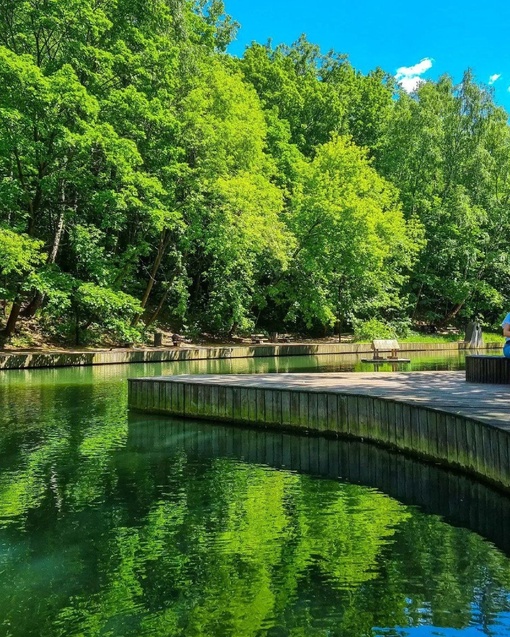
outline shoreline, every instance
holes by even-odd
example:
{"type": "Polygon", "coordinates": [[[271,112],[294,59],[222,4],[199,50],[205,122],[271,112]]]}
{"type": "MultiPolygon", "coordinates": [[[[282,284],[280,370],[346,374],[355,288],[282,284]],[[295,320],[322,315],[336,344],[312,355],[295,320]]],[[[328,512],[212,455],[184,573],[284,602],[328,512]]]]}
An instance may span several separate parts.
{"type": "MultiPolygon", "coordinates": [[[[309,342],[311,343],[299,343],[243,345],[225,345],[166,347],[85,349],[25,350],[0,350],[0,370],[49,368],[82,366],[164,362],[198,360],[211,360],[235,358],[330,355],[341,354],[373,354],[370,343],[309,342]]],[[[464,351],[468,349],[463,341],[440,343],[400,343],[400,352],[417,352],[464,351]]],[[[503,346],[499,343],[488,343],[482,350],[500,350],[503,346]]]]}

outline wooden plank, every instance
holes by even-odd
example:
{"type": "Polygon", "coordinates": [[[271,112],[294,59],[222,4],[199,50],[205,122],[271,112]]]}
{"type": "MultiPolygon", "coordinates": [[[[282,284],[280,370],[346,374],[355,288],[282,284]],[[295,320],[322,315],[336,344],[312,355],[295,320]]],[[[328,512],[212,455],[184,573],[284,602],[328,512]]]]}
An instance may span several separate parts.
{"type": "Polygon", "coordinates": [[[277,425],[281,425],[282,421],[282,402],[281,397],[282,399],[281,391],[275,390],[271,391],[272,403],[273,408],[272,411],[272,424],[277,425]]]}
{"type": "Polygon", "coordinates": [[[426,409],[420,409],[418,415],[417,440],[417,449],[419,453],[429,457],[430,453],[429,445],[428,428],[428,421],[430,417],[430,411],[426,409]]]}
{"type": "Polygon", "coordinates": [[[324,393],[317,394],[317,431],[326,432],[328,428],[328,394],[324,393]]]}
{"type": "MultiPolygon", "coordinates": [[[[173,395],[176,386],[172,383],[164,383],[162,389],[162,397],[161,395],[162,402],[161,406],[163,410],[167,413],[174,413],[174,411],[172,403],[173,395]]],[[[175,413],[180,413],[176,409],[175,413]]]]}
{"type": "Polygon", "coordinates": [[[427,427],[428,445],[429,453],[432,458],[439,458],[438,441],[438,423],[437,412],[434,410],[428,410],[427,415],[427,427]]]}
{"type": "Polygon", "coordinates": [[[389,436],[388,432],[389,426],[389,417],[391,406],[391,402],[387,400],[383,400],[381,401],[376,401],[379,403],[380,407],[378,414],[379,421],[378,432],[380,437],[380,441],[384,444],[388,444],[389,440],[389,436]]]}
{"type": "Polygon", "coordinates": [[[485,475],[486,467],[486,460],[484,456],[484,449],[483,440],[485,428],[481,423],[475,423],[474,427],[475,439],[475,444],[477,456],[476,457],[477,471],[483,475],[485,475]]]}
{"type": "Polygon", "coordinates": [[[196,416],[197,412],[198,390],[197,386],[194,384],[188,384],[184,386],[185,388],[185,393],[186,415],[189,416],[196,416]]]}
{"type": "Polygon", "coordinates": [[[226,419],[228,415],[227,402],[227,388],[221,385],[217,387],[218,399],[218,412],[217,414],[219,419],[222,420],[226,419]]]}
{"type": "Polygon", "coordinates": [[[149,387],[150,407],[153,412],[157,411],[160,407],[160,392],[161,382],[158,382],[149,387]]]}
{"type": "Polygon", "coordinates": [[[290,410],[291,426],[296,428],[300,428],[300,392],[296,391],[292,391],[290,394],[290,410]]]}
{"type": "Polygon", "coordinates": [[[419,451],[419,414],[420,408],[410,404],[408,414],[409,422],[408,420],[409,442],[409,447],[411,450],[415,450],[419,451]]]}
{"type": "Polygon", "coordinates": [[[466,449],[466,467],[471,471],[477,471],[478,466],[477,459],[476,441],[475,434],[475,423],[467,418],[465,421],[465,427],[466,437],[465,441],[466,449]]]}
{"type": "Polygon", "coordinates": [[[250,422],[249,415],[249,396],[250,390],[243,386],[240,390],[240,422],[250,422]]]}
{"type": "Polygon", "coordinates": [[[241,405],[242,395],[242,387],[235,387],[231,389],[233,393],[232,400],[232,415],[233,421],[238,423],[242,422],[242,409],[241,405]]]}
{"type": "Polygon", "coordinates": [[[405,449],[405,429],[406,425],[404,413],[404,405],[400,403],[395,403],[395,442],[396,446],[400,449],[405,449]]]}
{"type": "Polygon", "coordinates": [[[342,397],[332,393],[328,393],[326,396],[327,405],[326,406],[326,424],[324,430],[330,433],[336,433],[340,431],[342,426],[340,421],[340,417],[338,401],[342,400],[342,397]]]}
{"type": "Polygon", "coordinates": [[[446,421],[446,430],[447,452],[447,460],[456,466],[458,463],[458,446],[457,439],[456,420],[455,416],[451,414],[447,414],[445,417],[446,421]]]}
{"type": "Polygon", "coordinates": [[[266,425],[271,424],[272,416],[272,405],[271,401],[270,392],[268,389],[258,389],[257,387],[256,392],[257,412],[259,416],[260,422],[262,422],[266,425]]]}
{"type": "Polygon", "coordinates": [[[348,418],[347,413],[348,409],[347,400],[345,395],[339,395],[337,402],[338,424],[338,433],[343,434],[347,433],[348,429],[348,418]]]}
{"type": "Polygon", "coordinates": [[[491,469],[488,477],[496,481],[497,482],[501,475],[499,463],[499,451],[497,447],[498,440],[497,437],[491,429],[487,428],[486,436],[489,442],[489,446],[490,460],[491,469]]]}
{"type": "Polygon", "coordinates": [[[447,427],[447,422],[448,414],[440,412],[436,412],[437,434],[437,459],[445,461],[448,459],[447,427]]]}
{"type": "Polygon", "coordinates": [[[396,445],[397,439],[397,431],[396,433],[397,424],[396,403],[392,400],[387,402],[387,429],[386,442],[391,445],[396,445]]]}
{"type": "Polygon", "coordinates": [[[378,398],[370,397],[367,404],[368,436],[369,440],[380,440],[380,431],[381,427],[380,422],[382,405],[383,401],[378,398]]]}
{"type": "Polygon", "coordinates": [[[303,391],[299,391],[299,426],[304,429],[308,429],[309,425],[308,410],[308,406],[309,394],[303,391]]]}
{"type": "Polygon", "coordinates": [[[486,427],[482,426],[481,428],[482,436],[482,445],[481,443],[482,456],[484,464],[484,475],[491,476],[493,468],[492,464],[491,449],[491,445],[489,435],[489,431],[486,427]]]}
{"type": "Polygon", "coordinates": [[[211,393],[211,389],[210,385],[200,384],[197,389],[197,415],[212,417],[215,415],[212,408],[211,393]]]}
{"type": "Polygon", "coordinates": [[[352,435],[357,436],[359,431],[358,424],[358,401],[357,396],[351,396],[349,395],[344,397],[345,407],[346,420],[345,433],[352,435]]]}
{"type": "Polygon", "coordinates": [[[290,392],[285,390],[281,391],[281,424],[284,426],[289,426],[291,423],[291,405],[290,392]]]}
{"type": "Polygon", "coordinates": [[[265,390],[256,388],[256,401],[257,419],[259,423],[264,423],[264,424],[268,422],[266,414],[266,401],[265,390]]]}
{"type": "Polygon", "coordinates": [[[316,392],[311,392],[307,394],[308,398],[308,423],[307,427],[314,431],[318,431],[318,407],[317,403],[318,401],[316,392]]]}
{"type": "Polygon", "coordinates": [[[466,418],[456,417],[455,421],[457,444],[457,460],[460,466],[469,468],[470,464],[470,451],[468,447],[468,438],[466,422],[466,418]]]}
{"type": "Polygon", "coordinates": [[[370,398],[366,396],[357,396],[358,412],[357,435],[362,438],[369,438],[370,433],[369,430],[368,414],[369,410],[369,402],[370,398]]]}
{"type": "Polygon", "coordinates": [[[260,422],[264,422],[264,419],[260,420],[258,417],[257,400],[257,389],[247,388],[247,402],[248,420],[253,423],[260,422]]]}
{"type": "Polygon", "coordinates": [[[510,434],[506,431],[500,431],[499,434],[500,443],[499,446],[500,455],[501,475],[501,483],[504,485],[510,485],[510,434]]]}

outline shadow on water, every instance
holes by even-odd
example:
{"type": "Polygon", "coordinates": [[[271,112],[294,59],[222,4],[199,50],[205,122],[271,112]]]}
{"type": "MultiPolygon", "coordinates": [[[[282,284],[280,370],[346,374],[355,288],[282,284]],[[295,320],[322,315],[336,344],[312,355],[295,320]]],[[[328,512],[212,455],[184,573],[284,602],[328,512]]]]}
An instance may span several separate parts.
{"type": "Polygon", "coordinates": [[[486,538],[510,556],[510,499],[496,490],[469,477],[433,464],[420,461],[366,442],[309,437],[256,429],[252,429],[135,413],[129,413],[127,450],[155,452],[165,454],[181,450],[188,454],[205,459],[223,457],[295,472],[353,483],[378,489],[404,504],[417,506],[427,514],[439,515],[452,525],[467,528],[486,538]]]}

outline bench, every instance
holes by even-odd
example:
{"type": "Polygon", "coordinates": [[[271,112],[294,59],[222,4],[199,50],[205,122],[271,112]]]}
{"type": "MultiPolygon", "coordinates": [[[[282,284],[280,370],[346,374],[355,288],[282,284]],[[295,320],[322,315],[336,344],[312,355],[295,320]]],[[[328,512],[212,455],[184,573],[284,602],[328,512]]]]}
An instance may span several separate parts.
{"type": "Polygon", "coordinates": [[[506,384],[510,384],[510,359],[503,356],[481,355],[471,355],[466,357],[466,381],[475,383],[506,384]]]}
{"type": "Polygon", "coordinates": [[[252,343],[256,343],[258,344],[266,342],[270,341],[269,340],[264,334],[252,334],[250,335],[251,341],[252,343]]]}
{"type": "Polygon", "coordinates": [[[271,331],[269,340],[274,343],[290,343],[292,338],[290,334],[286,334],[286,333],[281,334],[277,332],[272,332],[271,331]]]}
{"type": "Polygon", "coordinates": [[[181,343],[190,343],[191,341],[180,335],[176,333],[174,333],[171,338],[172,338],[172,342],[174,347],[180,347],[181,343]]]}
{"type": "Polygon", "coordinates": [[[372,349],[375,351],[373,356],[375,360],[387,360],[398,359],[398,351],[401,349],[396,339],[376,339],[372,341],[372,349]],[[390,355],[386,359],[380,354],[382,352],[390,352],[390,355]]]}

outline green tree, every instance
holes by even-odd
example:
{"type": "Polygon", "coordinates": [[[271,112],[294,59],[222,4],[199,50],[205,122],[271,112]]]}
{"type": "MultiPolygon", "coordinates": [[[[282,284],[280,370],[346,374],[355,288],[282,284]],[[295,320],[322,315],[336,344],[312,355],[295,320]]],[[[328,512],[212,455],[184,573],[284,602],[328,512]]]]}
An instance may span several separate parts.
{"type": "Polygon", "coordinates": [[[338,137],[318,149],[315,158],[307,165],[292,199],[292,209],[288,223],[296,239],[296,247],[293,253],[288,275],[276,287],[286,300],[289,319],[303,318],[308,325],[318,320],[322,325],[330,325],[349,316],[381,311],[398,313],[402,311],[399,291],[414,257],[422,244],[420,225],[413,220],[406,223],[399,205],[397,192],[390,184],[379,176],[367,158],[367,153],[353,144],[348,138],[338,137]]]}
{"type": "Polygon", "coordinates": [[[508,261],[507,221],[508,185],[508,127],[506,114],[495,106],[490,92],[474,83],[471,73],[467,73],[459,85],[454,85],[450,78],[444,76],[436,83],[428,82],[422,85],[412,97],[401,95],[395,107],[380,165],[385,176],[398,184],[406,217],[417,216],[424,226],[428,245],[416,263],[410,286],[415,306],[414,317],[445,323],[463,315],[469,318],[501,307],[504,294],[508,287],[504,274],[508,261]]]}

